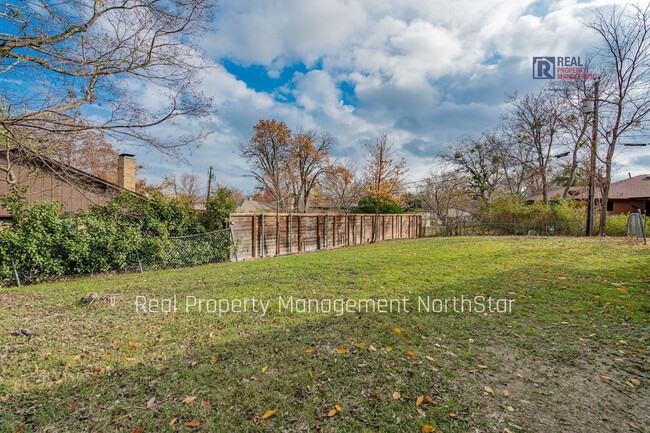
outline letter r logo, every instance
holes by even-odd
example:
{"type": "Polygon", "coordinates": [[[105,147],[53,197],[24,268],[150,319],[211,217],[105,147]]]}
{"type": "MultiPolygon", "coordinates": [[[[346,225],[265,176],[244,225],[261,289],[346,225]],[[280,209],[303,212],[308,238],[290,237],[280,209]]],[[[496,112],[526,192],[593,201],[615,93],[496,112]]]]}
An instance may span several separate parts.
{"type": "Polygon", "coordinates": [[[533,79],[555,79],[555,57],[533,57],[533,79]]]}

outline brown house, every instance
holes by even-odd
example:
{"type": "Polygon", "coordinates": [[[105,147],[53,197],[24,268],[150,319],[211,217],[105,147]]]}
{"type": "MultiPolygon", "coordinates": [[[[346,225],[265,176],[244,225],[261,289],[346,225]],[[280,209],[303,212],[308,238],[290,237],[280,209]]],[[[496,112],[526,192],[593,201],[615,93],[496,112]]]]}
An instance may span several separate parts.
{"type": "MultiPolygon", "coordinates": [[[[650,216],[650,174],[644,174],[627,179],[612,183],[610,190],[608,202],[608,211],[614,214],[624,214],[635,212],[639,209],[646,215],[650,216]]],[[[567,199],[583,200],[588,201],[588,188],[583,186],[581,187],[571,187],[568,193],[567,199]]],[[[548,191],[548,200],[551,200],[562,197],[565,188],[558,188],[548,191]]],[[[542,201],[542,194],[528,198],[527,202],[542,201]]],[[[602,195],[600,190],[596,188],[595,195],[596,202],[600,202],[602,195]]]]}
{"type": "MultiPolygon", "coordinates": [[[[93,204],[103,205],[111,198],[123,191],[135,191],[135,182],[136,162],[134,156],[129,154],[120,154],[118,162],[118,181],[116,185],[101,178],[25,149],[11,148],[0,150],[0,161],[4,161],[10,151],[9,158],[14,165],[12,171],[20,185],[28,187],[27,196],[27,202],[32,203],[40,201],[57,201],[62,204],[62,212],[75,213],[88,210],[93,204]]],[[[10,192],[10,186],[4,173],[0,172],[0,195],[10,192]]],[[[0,220],[6,220],[11,218],[9,212],[0,206],[0,220]]]]}

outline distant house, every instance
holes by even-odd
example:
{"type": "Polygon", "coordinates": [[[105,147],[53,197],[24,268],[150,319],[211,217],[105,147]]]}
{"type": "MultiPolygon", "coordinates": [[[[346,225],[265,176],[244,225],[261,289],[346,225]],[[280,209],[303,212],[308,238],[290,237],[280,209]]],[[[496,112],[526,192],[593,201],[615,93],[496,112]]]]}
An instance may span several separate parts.
{"type": "MultiPolygon", "coordinates": [[[[56,201],[62,204],[62,212],[75,213],[88,210],[92,205],[104,205],[111,198],[123,191],[135,191],[136,171],[136,162],[134,156],[129,154],[119,154],[118,164],[117,183],[109,182],[103,179],[23,148],[0,149],[0,161],[6,160],[9,151],[9,159],[15,163],[12,170],[19,184],[28,187],[27,200],[29,204],[41,201],[56,201]]],[[[0,195],[8,193],[11,187],[4,173],[0,178],[0,195]]],[[[0,206],[0,220],[8,220],[12,217],[7,210],[0,206]]]]}
{"type": "MultiPolygon", "coordinates": [[[[614,214],[626,214],[631,212],[635,212],[639,209],[646,215],[650,216],[650,174],[644,174],[627,179],[612,183],[611,185],[607,207],[608,211],[614,214]]],[[[581,187],[571,187],[567,195],[567,199],[588,201],[588,188],[583,186],[581,187]]],[[[564,192],[564,188],[558,188],[548,191],[548,200],[552,200],[557,198],[561,198],[564,192]]],[[[540,194],[529,198],[528,202],[542,201],[542,195],[540,194]]],[[[602,197],[601,191],[597,188],[595,192],[595,199],[599,203],[602,197]]]]}
{"type": "Polygon", "coordinates": [[[270,213],[276,211],[272,204],[255,200],[251,198],[247,198],[238,202],[234,213],[255,213],[253,214],[262,213],[270,213]]]}

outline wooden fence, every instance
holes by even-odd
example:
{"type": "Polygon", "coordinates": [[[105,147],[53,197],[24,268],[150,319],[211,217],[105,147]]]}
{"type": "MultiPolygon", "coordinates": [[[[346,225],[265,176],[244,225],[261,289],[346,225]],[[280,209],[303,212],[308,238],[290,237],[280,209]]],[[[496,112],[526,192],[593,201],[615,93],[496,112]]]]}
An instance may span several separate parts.
{"type": "Polygon", "coordinates": [[[361,214],[342,215],[316,214],[280,214],[276,218],[276,214],[231,214],[230,224],[237,247],[237,259],[242,259],[283,255],[308,251],[314,251],[351,245],[358,245],[378,241],[407,238],[415,238],[423,236],[421,215],[361,214]],[[276,242],[276,233],[278,233],[279,242],[276,242]]]}

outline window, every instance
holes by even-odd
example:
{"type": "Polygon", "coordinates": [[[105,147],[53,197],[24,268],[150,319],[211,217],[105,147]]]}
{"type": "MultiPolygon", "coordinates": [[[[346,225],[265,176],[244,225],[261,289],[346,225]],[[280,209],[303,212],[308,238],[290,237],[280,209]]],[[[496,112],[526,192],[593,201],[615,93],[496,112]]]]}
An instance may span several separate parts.
{"type": "Polygon", "coordinates": [[[607,211],[609,212],[613,212],[614,208],[614,204],[613,200],[608,200],[607,205],[607,211]]]}

